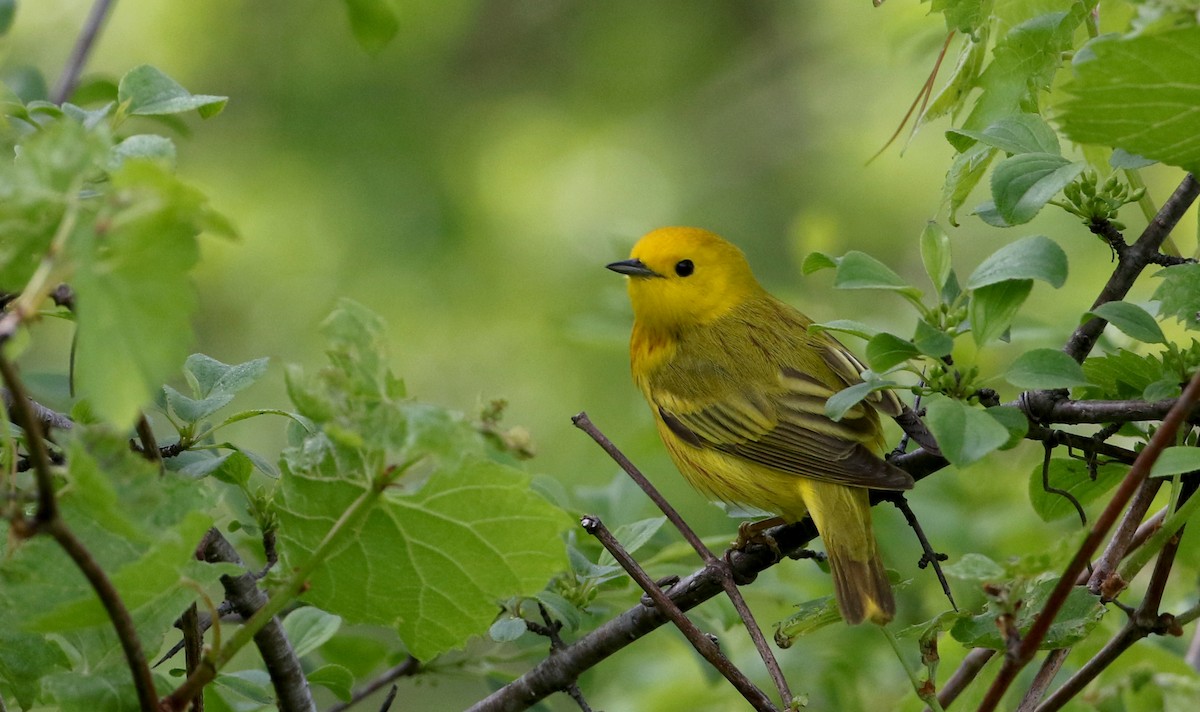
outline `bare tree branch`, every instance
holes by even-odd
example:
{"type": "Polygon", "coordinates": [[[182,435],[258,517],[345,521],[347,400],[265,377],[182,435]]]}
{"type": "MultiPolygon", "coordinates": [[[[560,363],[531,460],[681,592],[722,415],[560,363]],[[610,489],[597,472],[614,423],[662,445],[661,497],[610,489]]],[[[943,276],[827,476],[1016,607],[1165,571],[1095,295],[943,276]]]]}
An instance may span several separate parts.
{"type": "Polygon", "coordinates": [[[1071,589],[1101,542],[1137,489],[1148,476],[1151,467],[1163,450],[1174,441],[1174,437],[1185,417],[1200,396],[1200,370],[1193,377],[1175,405],[1168,414],[1094,523],[1085,540],[1068,566],[1016,650],[1010,652],[980,706],[980,712],[989,712],[995,709],[1018,673],[1031,658],[1044,638],[1071,589]]]}
{"type": "Polygon", "coordinates": [[[420,670],[420,664],[418,660],[410,655],[401,662],[388,670],[374,680],[363,687],[355,691],[349,701],[335,705],[328,710],[328,712],[343,712],[399,678],[417,674],[420,670]]]}
{"type": "Polygon", "coordinates": [[[96,0],[83,27],[59,80],[50,98],[53,104],[61,104],[70,98],[76,87],[84,65],[85,64],[100,30],[113,4],[113,0],[96,0]]]}
{"type": "MultiPolygon", "coordinates": [[[[1120,253],[1117,266],[1091,307],[1092,310],[1104,303],[1123,299],[1146,266],[1153,262],[1162,244],[1200,192],[1200,183],[1189,173],[1164,204],[1136,242],[1120,253]]],[[[1077,361],[1082,362],[1091,351],[1108,322],[1094,316],[1077,328],[1063,350],[1077,361]]]]}
{"type": "MultiPolygon", "coordinates": [[[[273,618],[254,635],[254,641],[261,654],[276,693],[278,708],[283,712],[310,712],[314,705],[306,676],[278,618],[273,618]]],[[[266,604],[268,597],[258,587],[258,580],[252,571],[237,576],[222,576],[221,581],[229,601],[237,613],[247,620],[266,604]]],[[[216,528],[209,530],[203,541],[204,560],[211,562],[226,562],[244,566],[239,554],[216,528]]]]}

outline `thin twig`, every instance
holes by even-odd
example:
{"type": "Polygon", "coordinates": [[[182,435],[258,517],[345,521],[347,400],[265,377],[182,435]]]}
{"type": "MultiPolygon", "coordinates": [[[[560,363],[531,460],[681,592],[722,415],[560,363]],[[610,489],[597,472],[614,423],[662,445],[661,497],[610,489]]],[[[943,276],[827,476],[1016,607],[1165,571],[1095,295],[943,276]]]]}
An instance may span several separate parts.
{"type": "MultiPolygon", "coordinates": [[[[51,409],[30,398],[29,403],[37,420],[46,428],[57,428],[61,430],[67,430],[72,428],[75,423],[67,416],[51,409]]],[[[7,388],[1,388],[0,397],[7,409],[11,410],[13,405],[12,396],[7,388]]]]}
{"type": "MultiPolygon", "coordinates": [[[[191,674],[199,666],[203,653],[203,638],[204,630],[201,625],[196,604],[192,603],[185,611],[179,624],[182,630],[185,655],[185,664],[186,674],[191,674]]],[[[204,712],[204,697],[202,692],[191,700],[191,712],[204,712]]]]}
{"type": "Polygon", "coordinates": [[[1033,712],[1070,653],[1070,648],[1061,648],[1050,651],[1025,696],[1015,712],[1033,712]]]}
{"type": "MultiPolygon", "coordinates": [[[[669,622],[664,613],[657,608],[639,604],[610,619],[554,655],[542,660],[527,672],[469,708],[469,712],[495,712],[526,709],[562,689],[592,667],[669,622]]],[[[818,536],[810,518],[771,531],[779,552],[764,545],[729,552],[728,563],[736,580],[753,580],[757,575],[781,561],[779,554],[789,557],[801,551],[818,536]]],[[[681,610],[687,611],[724,591],[726,575],[706,566],[683,578],[666,593],[681,610]]],[[[894,457],[890,462],[909,473],[916,480],[923,479],[947,466],[945,458],[922,449],[894,457]]]]}
{"type": "Polygon", "coordinates": [[[86,577],[103,605],[116,630],[117,636],[131,671],[140,707],[145,712],[153,712],[158,709],[158,699],[152,675],[131,617],[118,592],[101,566],[59,515],[50,520],[40,523],[39,530],[52,536],[86,577]]]}
{"type": "Polygon", "coordinates": [[[77,39],[67,63],[51,96],[52,103],[61,104],[70,98],[76,87],[80,76],[100,29],[104,22],[114,1],[112,0],[96,0],[77,39]]]}
{"type": "Polygon", "coordinates": [[[1037,712],[1051,712],[1061,708],[1132,645],[1151,634],[1178,633],[1180,623],[1173,616],[1158,613],[1162,595],[1174,561],[1183,532],[1181,528],[1160,552],[1144,598],[1122,629],[1093,657],[1037,708],[1037,712]]]}
{"type": "Polygon", "coordinates": [[[398,664],[383,673],[377,678],[353,693],[349,701],[332,706],[327,712],[344,712],[365,699],[380,689],[400,678],[417,674],[421,668],[418,660],[410,655],[398,664]]]}
{"type": "Polygon", "coordinates": [[[1162,478],[1148,478],[1139,487],[1121,521],[1101,556],[1097,561],[1087,582],[1088,589],[1093,593],[1099,594],[1103,588],[1114,594],[1114,585],[1110,583],[1110,579],[1123,559],[1130,550],[1133,538],[1163,482],[1162,478]]]}
{"type": "Polygon", "coordinates": [[[399,689],[397,684],[393,683],[393,684],[381,706],[379,712],[388,712],[393,704],[399,689]]]}
{"type": "MultiPolygon", "coordinates": [[[[544,624],[537,624],[533,621],[525,620],[529,630],[549,638],[551,654],[566,647],[565,643],[559,633],[563,624],[553,619],[546,607],[541,601],[536,601],[537,607],[544,624]]],[[[586,700],[577,682],[573,682],[565,688],[564,692],[573,699],[580,708],[581,712],[594,712],[586,700]]]]}
{"type": "Polygon", "coordinates": [[[753,615],[737,587],[737,580],[732,576],[727,562],[716,557],[670,504],[638,469],[590,420],[584,411],[571,418],[574,424],[586,433],[609,454],[652,500],[692,546],[707,566],[725,574],[722,585],[744,624],[777,689],[783,703],[788,704],[792,696],[787,682],[778,663],[753,615]]]}
{"type": "Polygon", "coordinates": [[[958,611],[951,589],[939,563],[946,559],[946,555],[938,553],[934,550],[916,516],[909,504],[903,492],[887,492],[885,498],[900,510],[906,521],[913,530],[923,550],[923,554],[918,564],[919,568],[923,569],[928,565],[932,566],[936,576],[953,610],[958,611]]]}
{"type": "MultiPolygon", "coordinates": [[[[938,699],[944,709],[949,707],[965,689],[978,675],[981,670],[997,651],[987,648],[975,648],[968,653],[955,671],[942,687],[938,695],[938,699]]],[[[928,707],[925,712],[930,712],[928,707]]]]}
{"type": "MultiPolygon", "coordinates": [[[[281,712],[307,712],[313,708],[311,692],[301,664],[278,618],[273,618],[254,634],[254,642],[260,653],[276,693],[276,702],[281,712]]],[[[223,575],[220,579],[227,598],[237,613],[247,620],[267,604],[268,597],[258,586],[258,580],[253,572],[248,571],[238,576],[223,575]]],[[[224,562],[245,566],[234,547],[217,529],[213,528],[204,536],[203,545],[203,559],[211,563],[224,562]]],[[[189,666],[189,678],[197,668],[189,666]]]]}
{"type": "Polygon", "coordinates": [[[163,457],[159,450],[152,428],[144,412],[140,413],[135,427],[141,444],[140,452],[146,459],[153,463],[161,465],[163,457]]]}
{"type": "Polygon", "coordinates": [[[743,674],[721,651],[714,640],[700,631],[624,549],[599,518],[586,514],[581,520],[581,524],[588,533],[596,537],[610,554],[653,600],[656,607],[662,609],[664,613],[679,629],[696,650],[741,693],[744,698],[757,710],[768,712],[776,712],[776,708],[768,697],[743,674]]]}
{"type": "Polygon", "coordinates": [[[15,422],[25,433],[26,446],[33,464],[38,494],[38,505],[35,516],[37,523],[47,522],[58,517],[58,509],[51,470],[51,464],[45,442],[41,423],[35,413],[21,381],[12,363],[0,353],[0,375],[12,397],[11,410],[15,422]]]}
{"type": "Polygon", "coordinates": [[[1051,486],[1049,479],[1049,473],[1054,444],[1048,441],[1044,441],[1044,457],[1041,472],[1041,482],[1043,490],[1048,493],[1057,495],[1065,499],[1073,506],[1081,520],[1081,526],[1086,526],[1087,522],[1087,517],[1082,505],[1074,495],[1063,489],[1051,486]]]}
{"type": "Polygon", "coordinates": [[[1085,540],[1064,572],[1014,654],[1008,655],[979,708],[981,712],[989,712],[995,709],[1018,673],[1031,658],[1041,643],[1066,599],[1078,576],[1089,563],[1092,556],[1120,513],[1149,474],[1150,469],[1162,451],[1174,441],[1175,434],[1185,417],[1200,396],[1200,371],[1197,371],[1180,397],[1154,434],[1093,525],[1085,540]]]}
{"type": "MultiPolygon", "coordinates": [[[[1141,273],[1159,251],[1162,244],[1200,192],[1200,183],[1189,173],[1147,226],[1137,241],[1122,253],[1117,266],[1091,307],[1092,310],[1104,303],[1123,299],[1141,273]]],[[[1082,362],[1091,351],[1108,321],[1093,316],[1077,328],[1062,350],[1077,361],[1082,362]]]]}

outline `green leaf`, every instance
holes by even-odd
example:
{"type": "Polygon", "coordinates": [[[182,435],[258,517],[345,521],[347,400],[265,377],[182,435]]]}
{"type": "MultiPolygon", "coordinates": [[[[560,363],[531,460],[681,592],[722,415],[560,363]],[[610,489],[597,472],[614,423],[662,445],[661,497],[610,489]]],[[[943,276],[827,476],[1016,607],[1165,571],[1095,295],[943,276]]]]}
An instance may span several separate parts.
{"type": "Polygon", "coordinates": [[[920,236],[920,251],[922,262],[933,285],[935,293],[940,293],[949,278],[952,269],[950,239],[946,232],[935,221],[930,221],[920,236]]]}
{"type": "Polygon", "coordinates": [[[308,606],[299,608],[289,613],[283,621],[283,627],[297,657],[302,657],[314,651],[335,635],[341,626],[342,620],[339,616],[333,615],[315,607],[308,606]]]}
{"type": "Polygon", "coordinates": [[[109,164],[110,170],[119,170],[126,160],[133,159],[152,160],[161,162],[168,170],[173,170],[176,162],[176,148],[174,142],[165,137],[149,134],[137,134],[126,138],[113,148],[109,164]]]}
{"type": "Polygon", "coordinates": [[[1042,348],[1027,351],[1014,360],[1005,375],[1006,380],[1021,389],[1053,389],[1089,385],[1081,365],[1065,353],[1056,349],[1042,348]]]}
{"type": "Polygon", "coordinates": [[[921,353],[934,358],[941,358],[949,355],[953,351],[954,340],[951,336],[927,323],[922,319],[917,322],[914,336],[912,342],[921,353]]]}
{"type": "MultiPolygon", "coordinates": [[[[1066,492],[1077,500],[1081,506],[1086,506],[1117,485],[1129,470],[1128,466],[1117,463],[1106,463],[1098,466],[1094,481],[1085,461],[1073,458],[1052,458],[1049,463],[1048,482],[1051,487],[1066,492]]],[[[1043,488],[1042,475],[1042,466],[1040,463],[1031,469],[1028,486],[1029,497],[1035,512],[1046,522],[1069,518],[1078,518],[1077,511],[1068,498],[1056,492],[1047,491],[1043,488]]]]}
{"type": "Polygon", "coordinates": [[[16,9],[16,0],[0,0],[0,36],[6,35],[11,27],[16,9]]]}
{"type": "Polygon", "coordinates": [[[369,53],[376,54],[388,45],[398,32],[399,22],[395,10],[387,0],[344,0],[353,35],[361,47],[369,53]]]}
{"type": "Polygon", "coordinates": [[[219,114],[228,100],[228,96],[194,95],[156,68],[149,65],[141,65],[129,71],[121,78],[118,88],[118,101],[123,104],[128,102],[126,112],[133,115],[158,115],[173,114],[196,110],[203,119],[219,114]]]}
{"type": "Polygon", "coordinates": [[[562,622],[568,631],[577,630],[581,624],[583,611],[562,596],[551,591],[543,590],[536,595],[536,600],[543,604],[553,619],[562,622]]]}
{"type": "Polygon", "coordinates": [[[1009,225],[1019,225],[1029,221],[1052,199],[1057,195],[1083,171],[1087,164],[1082,161],[1072,162],[1056,154],[1044,153],[1023,153],[1006,159],[996,166],[991,177],[992,194],[998,212],[1009,225]]]}
{"type": "MultiPolygon", "coordinates": [[[[666,517],[654,517],[622,525],[613,530],[613,534],[629,554],[633,554],[648,542],[661,528],[666,521],[666,517]]],[[[600,555],[597,565],[603,567],[615,565],[616,561],[606,549],[600,555]]]]}
{"type": "Polygon", "coordinates": [[[1083,365],[1085,375],[1095,386],[1087,391],[1090,398],[1131,399],[1141,398],[1144,391],[1152,382],[1163,380],[1167,376],[1161,361],[1151,356],[1136,354],[1122,348],[1115,353],[1088,358],[1083,365]]]}
{"type": "MultiPolygon", "coordinates": [[[[96,172],[110,150],[110,140],[105,133],[88,131],[78,123],[71,121],[58,121],[39,131],[19,145],[19,151],[10,160],[0,161],[0,220],[3,227],[3,237],[0,241],[0,283],[6,291],[19,291],[37,271],[62,221],[67,218],[66,206],[78,203],[78,192],[86,177],[96,172]]],[[[78,216],[84,223],[92,218],[89,206],[79,206],[78,216]]]]}
{"type": "Polygon", "coordinates": [[[866,347],[866,358],[871,368],[878,372],[884,372],[895,366],[908,360],[919,356],[921,352],[913,343],[886,332],[881,332],[869,340],[866,347]]]}
{"type": "Polygon", "coordinates": [[[183,359],[192,339],[191,316],[197,301],[187,275],[198,259],[197,224],[203,211],[203,197],[155,165],[132,161],[111,176],[115,197],[98,219],[106,226],[103,234],[84,235],[75,247],[76,271],[71,283],[77,293],[77,345],[76,380],[80,395],[91,400],[96,414],[121,428],[131,426],[138,413],[183,359]]]}
{"type": "Polygon", "coordinates": [[[1177,474],[1185,474],[1200,470],[1200,447],[1171,446],[1164,449],[1151,468],[1150,477],[1171,477],[1177,474]]]}
{"type": "Polygon", "coordinates": [[[1109,164],[1113,169],[1136,170],[1154,165],[1158,162],[1156,161],[1132,154],[1120,148],[1115,148],[1112,153],[1109,160],[1109,164]]]}
{"type": "Polygon", "coordinates": [[[831,595],[799,603],[797,612],[778,624],[774,636],[775,644],[784,649],[789,648],[797,638],[807,635],[841,620],[841,616],[835,600],[831,595]]]}
{"type": "Polygon", "coordinates": [[[858,337],[865,340],[869,340],[877,334],[878,330],[861,322],[850,320],[833,320],[828,322],[817,324],[811,324],[808,328],[809,333],[815,334],[824,331],[829,331],[848,334],[858,337]]]}
{"type": "MultiPolygon", "coordinates": [[[[536,594],[566,564],[560,533],[570,525],[565,515],[529,489],[529,476],[494,462],[471,459],[460,466],[440,469],[415,493],[388,492],[383,502],[346,535],[346,543],[314,573],[303,598],[351,623],[370,623],[395,627],[413,655],[424,660],[464,644],[469,637],[483,632],[493,621],[498,599],[536,594]],[[357,582],[352,588],[340,584],[348,579],[357,582]]],[[[280,549],[288,566],[295,566],[317,547],[346,508],[371,485],[363,482],[321,476],[314,472],[286,471],[282,477],[278,503],[280,549]]]]}
{"type": "Polygon", "coordinates": [[[1008,430],[982,409],[968,406],[962,402],[935,394],[928,399],[926,421],[946,459],[956,466],[965,467],[1006,444],[1009,438],[1008,430]]]}
{"type": "Polygon", "coordinates": [[[253,669],[218,674],[212,683],[216,686],[227,689],[242,697],[262,705],[270,705],[276,702],[269,674],[264,670],[253,669]]]}
{"type": "Polygon", "coordinates": [[[1200,328],[1200,264],[1191,263],[1171,266],[1157,272],[1154,276],[1162,280],[1151,298],[1161,304],[1160,312],[1163,317],[1172,316],[1191,329],[1200,328]]]}
{"type": "Polygon", "coordinates": [[[930,13],[942,13],[944,17],[948,30],[960,32],[966,34],[973,34],[980,26],[985,17],[983,10],[983,4],[975,0],[932,0],[930,7],[930,13]]]}
{"type": "Polygon", "coordinates": [[[352,692],[355,680],[353,673],[346,667],[335,664],[325,664],[311,671],[306,676],[310,684],[320,686],[330,690],[341,702],[347,702],[352,699],[352,692]]]}
{"type": "MultiPolygon", "coordinates": [[[[1086,587],[1073,587],[1045,638],[1038,646],[1039,651],[1070,647],[1084,640],[1099,623],[1107,609],[1100,603],[1098,595],[1090,593],[1086,587]]],[[[1004,651],[1006,643],[1001,637],[996,621],[998,614],[1009,614],[1006,607],[998,606],[993,600],[982,614],[969,618],[960,619],[951,629],[951,637],[967,646],[987,648],[1004,651]]],[[[1015,592],[1022,602],[1015,614],[1017,628],[1022,634],[1026,633],[1057,582],[1056,578],[1043,578],[1015,592]]]]}
{"type": "Polygon", "coordinates": [[[1028,113],[1021,113],[1015,115],[1003,117],[981,131],[968,129],[951,129],[949,133],[962,135],[1010,154],[1038,153],[1056,155],[1062,151],[1055,131],[1038,114],[1028,113]]]}
{"type": "Polygon", "coordinates": [[[1041,235],[1035,235],[1018,240],[1002,247],[981,263],[967,280],[966,289],[974,289],[1010,280],[1039,279],[1058,289],[1065,283],[1068,271],[1066,254],[1055,242],[1041,235]]]}
{"type": "Polygon", "coordinates": [[[1074,64],[1075,76],[1064,88],[1072,96],[1061,104],[1058,118],[1065,134],[1076,142],[1098,144],[1120,148],[1132,154],[1183,168],[1193,173],[1200,172],[1200,111],[1200,55],[1195,50],[1200,44],[1200,27],[1193,26],[1123,38],[1104,36],[1092,41],[1078,53],[1074,64]]]}
{"type": "Polygon", "coordinates": [[[1009,439],[1000,449],[1004,450],[1011,449],[1022,442],[1029,429],[1029,422],[1023,411],[1016,407],[1010,406],[993,406],[984,411],[1003,426],[1009,432],[1009,439]]]}
{"type": "Polygon", "coordinates": [[[893,382],[881,380],[869,372],[864,375],[864,381],[850,386],[836,393],[827,399],[825,407],[825,414],[834,421],[839,421],[850,409],[869,396],[872,392],[897,385],[893,382]]]}
{"type": "Polygon", "coordinates": [[[976,553],[967,553],[953,563],[943,566],[943,571],[947,577],[968,581],[977,582],[998,581],[1007,577],[1005,569],[987,556],[976,553]]]}
{"type": "Polygon", "coordinates": [[[197,400],[184,396],[170,386],[163,386],[163,390],[166,400],[171,412],[187,423],[196,423],[228,404],[233,398],[233,394],[220,394],[208,397],[203,400],[197,400]]]}
{"type": "Polygon", "coordinates": [[[1009,327],[1016,314],[1032,290],[1032,279],[1002,281],[975,288],[972,292],[969,303],[969,311],[972,335],[977,345],[982,345],[1003,334],[1009,327]]]}
{"type": "Polygon", "coordinates": [[[1177,398],[1181,393],[1182,389],[1178,380],[1170,378],[1155,381],[1146,386],[1142,394],[1142,399],[1151,402],[1173,398],[1177,398]]]}
{"type": "Polygon", "coordinates": [[[881,289],[899,292],[915,298],[920,298],[921,292],[907,283],[886,265],[867,254],[857,251],[850,251],[838,263],[834,286],[840,289],[881,289]]]}
{"type": "Polygon", "coordinates": [[[1068,12],[1052,12],[1040,15],[1019,23],[997,40],[992,51],[992,60],[981,74],[977,83],[980,92],[972,111],[962,125],[967,129],[984,129],[1005,116],[1038,111],[1038,93],[1049,88],[1063,60],[1063,53],[1073,48],[1073,35],[1088,13],[1086,3],[1073,3],[1068,12]]]}
{"type": "MultiPolygon", "coordinates": [[[[130,612],[144,648],[160,650],[173,626],[179,612],[201,595],[218,600],[222,597],[219,576],[239,569],[230,565],[209,565],[194,558],[196,544],[212,522],[207,513],[216,503],[209,489],[174,474],[159,475],[158,468],[129,450],[126,438],[79,424],[61,435],[68,465],[60,474],[59,502],[62,516],[96,562],[109,576],[130,612]]],[[[0,670],[18,690],[27,689],[19,676],[36,660],[46,665],[37,672],[41,689],[64,705],[69,698],[71,709],[84,709],[80,703],[135,705],[128,668],[106,613],[75,564],[50,537],[35,537],[8,551],[0,561],[0,629],[7,632],[0,636],[0,670]],[[104,680],[109,689],[103,696],[88,700],[84,692],[96,690],[80,681],[104,680]],[[14,662],[8,654],[9,645],[22,660],[14,662]],[[58,676],[57,666],[73,668],[58,676]],[[70,663],[62,659],[69,650],[70,663]]]]}
{"type": "Polygon", "coordinates": [[[943,190],[943,202],[949,203],[949,221],[951,225],[958,226],[957,213],[973,190],[985,174],[990,163],[997,153],[997,149],[977,143],[956,156],[948,169],[943,190]]]}
{"type": "Polygon", "coordinates": [[[188,357],[184,365],[185,373],[197,398],[205,398],[215,394],[234,394],[251,385],[265,374],[268,363],[268,358],[261,358],[235,365],[228,365],[198,352],[188,357]]]}
{"type": "Polygon", "coordinates": [[[1166,343],[1166,338],[1161,328],[1152,316],[1144,309],[1132,303],[1120,301],[1107,302],[1092,310],[1090,314],[1104,319],[1132,338],[1145,343],[1166,343]]]}
{"type": "Polygon", "coordinates": [[[954,69],[943,87],[929,103],[921,118],[921,125],[947,114],[956,113],[962,108],[971,89],[975,86],[986,55],[987,43],[987,28],[983,27],[978,34],[966,43],[960,53],[954,69]]]}
{"type": "Polygon", "coordinates": [[[489,628],[488,635],[493,641],[502,643],[516,640],[527,632],[527,627],[524,619],[510,616],[499,619],[489,628]]]}
{"type": "Polygon", "coordinates": [[[828,269],[835,269],[838,264],[838,260],[822,252],[810,252],[803,260],[801,266],[801,273],[806,276],[821,270],[828,269]]]}

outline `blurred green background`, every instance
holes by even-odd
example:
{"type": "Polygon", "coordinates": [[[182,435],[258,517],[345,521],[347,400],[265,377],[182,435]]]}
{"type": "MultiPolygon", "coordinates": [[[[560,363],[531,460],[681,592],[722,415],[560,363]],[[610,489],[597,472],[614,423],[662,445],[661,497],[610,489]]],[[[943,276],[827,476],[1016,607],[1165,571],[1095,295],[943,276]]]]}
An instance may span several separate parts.
{"type": "MultiPolygon", "coordinates": [[[[272,374],[240,403],[285,407],[281,364],[321,362],[318,324],[342,295],[358,300],[387,318],[395,367],[416,397],[472,413],[496,397],[509,401],[506,422],[529,428],[539,451],[529,468],[554,478],[585,507],[587,490],[608,484],[617,469],[568,419],[582,409],[653,477],[703,533],[732,533],[735,525],[683,485],[656,439],[648,411],[629,381],[626,342],[631,317],[620,278],[604,270],[649,229],[674,223],[708,227],[741,244],[767,287],[821,321],[845,317],[879,325],[912,324],[916,315],[890,294],[833,292],[829,272],[801,277],[799,263],[809,251],[869,251],[918,284],[924,284],[915,241],[926,221],[939,216],[952,235],[960,274],[1008,240],[1041,232],[1055,238],[1071,257],[1072,278],[1060,293],[1039,284],[1009,346],[980,362],[986,373],[1029,346],[1058,346],[1099,289],[1109,257],[1076,222],[1051,209],[1021,231],[994,231],[968,215],[953,229],[940,217],[942,177],[953,153],[936,124],[867,163],[892,133],[927,75],[944,38],[944,24],[917,1],[893,0],[876,9],[866,0],[697,1],[398,0],[400,35],[376,57],[355,45],[341,2],[120,1],[87,70],[116,78],[135,65],[152,63],[197,93],[230,95],[225,112],[206,123],[189,116],[190,137],[179,138],[179,173],[205,190],[241,231],[239,241],[205,238],[196,349],[229,363],[270,356],[272,374]]],[[[1070,524],[1045,525],[1024,505],[1027,476],[1041,449],[1030,446],[959,473],[945,471],[920,487],[911,499],[938,549],[955,557],[977,550],[999,560],[1076,531],[1070,524]]],[[[672,632],[660,632],[587,675],[583,687],[598,709],[728,709],[734,697],[672,632]]],[[[781,654],[790,680],[822,709],[872,709],[904,695],[908,682],[878,633],[838,625],[781,654]],[[874,668],[875,688],[817,687],[824,681],[857,679],[874,668]]],[[[91,3],[84,0],[23,1],[5,46],[4,66],[34,65],[54,80],[91,3]]],[[[945,607],[930,573],[916,570],[919,547],[891,509],[876,514],[888,565],[919,582],[901,592],[900,624],[923,620],[945,607]]],[[[826,579],[799,562],[771,570],[755,588],[798,601],[828,593],[826,579]]],[[[468,673],[419,690],[437,710],[463,706],[487,692],[477,675],[468,673]]],[[[283,424],[258,419],[240,426],[242,439],[270,454],[283,444],[283,424]]],[[[614,525],[652,514],[641,495],[632,491],[607,513],[614,525]]],[[[722,636],[727,651],[749,670],[759,669],[737,631],[722,636]]],[[[1152,196],[1161,202],[1179,176],[1149,176],[1152,196]]],[[[759,613],[765,628],[788,612],[767,607],[759,613]]],[[[949,667],[962,652],[951,641],[942,647],[949,667]]],[[[1125,216],[1134,231],[1145,223],[1131,209],[1125,216]]],[[[708,604],[709,617],[722,618],[720,604],[708,604]]]]}

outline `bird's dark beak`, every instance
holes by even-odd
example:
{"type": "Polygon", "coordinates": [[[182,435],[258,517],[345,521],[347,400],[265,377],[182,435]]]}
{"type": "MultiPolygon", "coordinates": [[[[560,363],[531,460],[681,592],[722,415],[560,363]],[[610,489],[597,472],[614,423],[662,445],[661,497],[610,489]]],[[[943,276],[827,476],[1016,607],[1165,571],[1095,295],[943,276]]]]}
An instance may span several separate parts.
{"type": "Polygon", "coordinates": [[[611,263],[605,266],[612,271],[632,277],[656,277],[660,275],[648,267],[638,259],[630,259],[611,263]]]}

